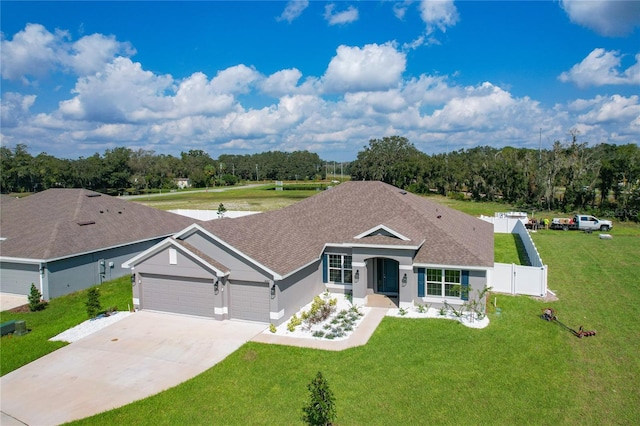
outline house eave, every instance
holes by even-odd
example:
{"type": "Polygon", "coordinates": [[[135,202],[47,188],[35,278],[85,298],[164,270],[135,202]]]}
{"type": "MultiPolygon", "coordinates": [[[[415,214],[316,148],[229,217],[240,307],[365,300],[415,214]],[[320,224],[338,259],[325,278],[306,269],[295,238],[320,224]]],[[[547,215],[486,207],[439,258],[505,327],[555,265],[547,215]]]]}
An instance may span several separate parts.
{"type": "Polygon", "coordinates": [[[412,267],[421,268],[430,268],[453,269],[460,269],[469,270],[486,271],[494,268],[492,266],[468,265],[447,264],[425,263],[414,263],[412,267]]]}
{"type": "Polygon", "coordinates": [[[200,257],[185,247],[176,242],[173,238],[169,237],[131,259],[121,264],[122,268],[128,268],[135,269],[135,266],[161,250],[171,246],[185,253],[215,273],[218,278],[229,276],[229,272],[221,270],[200,257]]]}

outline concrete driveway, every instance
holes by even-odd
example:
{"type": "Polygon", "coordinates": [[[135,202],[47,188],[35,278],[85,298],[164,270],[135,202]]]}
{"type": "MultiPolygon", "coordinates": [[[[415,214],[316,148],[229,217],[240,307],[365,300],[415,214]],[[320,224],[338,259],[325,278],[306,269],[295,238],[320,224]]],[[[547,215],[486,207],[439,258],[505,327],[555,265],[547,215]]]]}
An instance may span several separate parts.
{"type": "Polygon", "coordinates": [[[0,378],[2,424],[55,425],[82,418],[121,406],[157,393],[192,378],[215,365],[266,328],[266,324],[235,321],[222,321],[144,311],[140,311],[91,335],[58,350],[0,378]]]}

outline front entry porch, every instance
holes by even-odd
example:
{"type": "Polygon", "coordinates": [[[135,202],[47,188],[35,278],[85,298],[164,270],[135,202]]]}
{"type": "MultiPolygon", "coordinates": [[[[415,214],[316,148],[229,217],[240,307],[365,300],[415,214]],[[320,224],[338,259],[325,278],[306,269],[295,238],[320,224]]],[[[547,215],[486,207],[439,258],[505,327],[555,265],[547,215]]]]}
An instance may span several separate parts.
{"type": "Polygon", "coordinates": [[[378,294],[372,293],[367,296],[367,301],[366,306],[369,307],[392,308],[398,308],[399,299],[397,296],[393,297],[387,296],[383,294],[378,294]]]}

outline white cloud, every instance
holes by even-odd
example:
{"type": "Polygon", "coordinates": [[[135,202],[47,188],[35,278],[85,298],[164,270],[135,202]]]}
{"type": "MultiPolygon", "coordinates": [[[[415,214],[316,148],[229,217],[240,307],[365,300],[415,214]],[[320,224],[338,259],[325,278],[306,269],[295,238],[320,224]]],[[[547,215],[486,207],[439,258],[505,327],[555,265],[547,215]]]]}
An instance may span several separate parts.
{"type": "Polygon", "coordinates": [[[413,1],[411,0],[406,0],[402,2],[397,2],[393,4],[393,12],[396,18],[403,20],[406,14],[406,11],[413,1]]]}
{"type": "Polygon", "coordinates": [[[230,67],[218,73],[215,78],[212,79],[211,84],[215,91],[221,93],[234,93],[238,94],[242,93],[246,93],[250,91],[253,84],[262,78],[259,72],[254,69],[241,64],[236,66],[230,67]]]}
{"type": "Polygon", "coordinates": [[[294,68],[295,69],[287,69],[278,71],[271,75],[261,82],[260,87],[263,92],[272,96],[279,97],[288,94],[295,93],[297,90],[297,86],[298,82],[302,76],[302,74],[299,70],[294,68]]]}
{"type": "Polygon", "coordinates": [[[0,103],[0,119],[3,127],[15,127],[22,121],[28,118],[30,108],[35,103],[36,97],[35,95],[23,95],[19,93],[11,92],[7,92],[4,96],[0,103]]]}
{"type": "Polygon", "coordinates": [[[572,82],[581,87],[623,84],[640,84],[640,54],[635,55],[636,63],[623,71],[620,70],[621,58],[620,52],[614,51],[607,51],[602,48],[596,48],[582,61],[578,64],[574,65],[570,70],[561,74],[558,78],[563,82],[572,82]]]}
{"type": "Polygon", "coordinates": [[[397,50],[391,42],[382,45],[374,44],[366,44],[363,48],[346,46],[342,45],[338,47],[336,56],[333,57],[323,77],[324,88],[325,92],[347,92],[385,90],[394,87],[399,83],[406,66],[406,56],[397,50]]]}
{"type": "Polygon", "coordinates": [[[324,17],[327,22],[331,25],[338,25],[347,24],[356,21],[359,17],[359,13],[357,9],[353,6],[349,6],[346,10],[338,12],[333,10],[335,9],[335,4],[331,3],[326,5],[325,6],[325,10],[324,17]]]}
{"type": "Polygon", "coordinates": [[[640,116],[640,105],[638,95],[627,97],[615,95],[610,97],[598,96],[588,101],[575,101],[572,106],[585,112],[577,116],[577,120],[582,123],[598,124],[611,123],[624,123],[632,121],[640,116]]]}
{"type": "Polygon", "coordinates": [[[117,42],[114,36],[106,36],[99,34],[95,34],[83,37],[76,42],[70,45],[70,53],[68,56],[68,64],[74,70],[77,75],[87,75],[92,74],[100,70],[106,64],[110,62],[118,54],[123,53],[127,56],[133,55],[136,51],[127,43],[121,43],[117,42]]]}
{"type": "Polygon", "coordinates": [[[74,43],[69,42],[69,32],[56,30],[54,34],[50,32],[41,24],[27,24],[25,29],[15,34],[12,40],[1,39],[1,72],[2,78],[10,80],[20,80],[26,83],[31,83],[30,78],[40,78],[55,70],[71,71],[78,75],[86,75],[94,73],[110,62],[118,54],[129,56],[136,52],[129,43],[119,43],[114,37],[95,34],[84,37],[74,43]]]}
{"type": "Polygon", "coordinates": [[[586,27],[604,36],[623,36],[631,33],[635,27],[640,26],[640,2],[634,0],[630,1],[610,0],[561,0],[561,5],[569,17],[572,22],[586,27]]]}
{"type": "Polygon", "coordinates": [[[287,2],[285,9],[282,13],[277,19],[279,22],[284,20],[290,23],[301,15],[303,11],[307,8],[309,4],[308,0],[292,0],[287,2]]]}
{"type": "Polygon", "coordinates": [[[60,41],[60,36],[53,34],[46,30],[44,26],[37,24],[28,24],[25,29],[15,34],[12,40],[2,40],[0,49],[1,55],[2,78],[12,80],[26,79],[26,76],[42,76],[55,67],[57,60],[57,45],[60,41]]]}
{"type": "Polygon", "coordinates": [[[422,0],[420,4],[420,14],[422,19],[425,23],[427,28],[427,34],[430,34],[434,32],[436,28],[443,32],[446,32],[447,28],[452,27],[458,22],[459,18],[458,12],[453,0],[422,0]]]}

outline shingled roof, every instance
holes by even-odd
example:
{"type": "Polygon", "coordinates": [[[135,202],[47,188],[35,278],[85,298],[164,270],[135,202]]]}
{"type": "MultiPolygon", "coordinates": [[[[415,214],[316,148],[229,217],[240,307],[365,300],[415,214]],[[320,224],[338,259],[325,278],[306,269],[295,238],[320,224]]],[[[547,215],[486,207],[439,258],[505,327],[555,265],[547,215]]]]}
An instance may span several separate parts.
{"type": "Polygon", "coordinates": [[[169,236],[194,223],[192,219],[84,189],[50,189],[26,197],[8,202],[3,198],[0,207],[0,255],[5,258],[48,260],[63,258],[107,248],[169,236]]]}
{"type": "Polygon", "coordinates": [[[381,182],[361,182],[353,181],[343,183],[331,189],[280,210],[234,219],[224,219],[203,223],[202,227],[234,248],[280,275],[285,276],[318,259],[326,245],[363,246],[395,246],[418,250],[413,264],[425,264],[493,267],[493,225],[420,196],[415,195],[381,182]]]}

